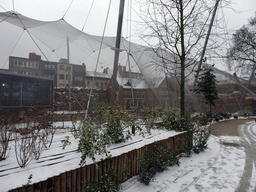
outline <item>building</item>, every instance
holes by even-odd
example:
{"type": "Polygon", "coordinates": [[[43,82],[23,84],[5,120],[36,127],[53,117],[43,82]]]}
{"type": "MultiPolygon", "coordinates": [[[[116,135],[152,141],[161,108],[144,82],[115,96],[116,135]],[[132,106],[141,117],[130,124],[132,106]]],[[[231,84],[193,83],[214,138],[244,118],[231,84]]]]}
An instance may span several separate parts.
{"type": "Polygon", "coordinates": [[[106,90],[108,86],[110,79],[109,73],[108,75],[104,69],[104,71],[103,73],[97,72],[96,73],[93,71],[86,71],[86,87],[90,89],[93,85],[93,89],[104,90],[106,90]]]}
{"type": "Polygon", "coordinates": [[[69,77],[68,74],[70,74],[70,80],[71,87],[84,87],[85,85],[85,77],[86,67],[84,63],[82,65],[72,64],[68,64],[68,63],[67,59],[60,59],[59,62],[44,61],[42,60],[40,55],[36,55],[36,53],[29,53],[29,58],[14,57],[10,56],[9,59],[9,70],[13,72],[26,75],[37,76],[45,77],[50,79],[53,80],[53,85],[59,87],[65,87],[68,85],[68,81],[69,77]],[[70,68],[70,73],[68,71],[70,68]]]}
{"type": "Polygon", "coordinates": [[[32,107],[41,108],[47,108],[52,107],[53,97],[53,88],[52,81],[46,78],[40,77],[34,77],[22,74],[13,73],[9,71],[0,70],[0,109],[3,110],[15,111],[16,110],[27,110],[32,107]]]}
{"type": "MultiPolygon", "coordinates": [[[[125,66],[118,66],[118,72],[116,82],[116,103],[123,107],[127,109],[138,109],[142,107],[146,107],[153,108],[157,106],[164,108],[171,107],[176,108],[180,102],[177,101],[179,89],[175,79],[168,77],[161,77],[154,80],[155,84],[150,86],[147,81],[141,73],[135,72],[127,72],[125,66]]],[[[113,71],[107,68],[103,71],[111,77],[113,72],[113,71]]],[[[111,89],[111,84],[109,83],[108,89],[111,89]]]]}

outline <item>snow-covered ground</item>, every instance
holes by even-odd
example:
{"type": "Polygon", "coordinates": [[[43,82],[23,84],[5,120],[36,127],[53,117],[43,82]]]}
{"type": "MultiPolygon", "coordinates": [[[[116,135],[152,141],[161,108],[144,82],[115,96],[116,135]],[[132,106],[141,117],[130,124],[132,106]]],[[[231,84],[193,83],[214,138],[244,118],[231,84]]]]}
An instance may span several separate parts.
{"type": "MultiPolygon", "coordinates": [[[[122,184],[122,191],[130,192],[139,191],[144,192],[189,191],[226,191],[235,191],[243,174],[245,163],[245,151],[240,137],[220,136],[222,137],[211,136],[208,145],[208,149],[198,154],[194,154],[190,157],[182,157],[180,160],[180,166],[169,167],[163,172],[156,174],[153,180],[148,186],[138,181],[138,175],[132,178],[122,184]]],[[[14,149],[12,149],[10,156],[7,160],[0,162],[0,191],[4,192],[27,183],[29,175],[33,174],[32,182],[35,183],[46,179],[53,176],[79,167],[80,154],[75,151],[77,142],[70,136],[72,144],[64,150],[61,149],[61,141],[68,134],[65,130],[61,130],[56,133],[54,141],[51,148],[43,152],[42,156],[38,161],[32,160],[28,166],[24,168],[19,168],[15,158],[14,149]]],[[[175,132],[166,132],[158,130],[154,130],[151,135],[146,135],[145,139],[138,135],[130,141],[131,145],[119,148],[118,146],[123,144],[109,147],[114,157],[133,148],[138,148],[153,141],[163,139],[178,134],[175,132]]],[[[254,169],[253,171],[251,185],[248,191],[253,191],[256,184],[256,177],[254,169]]],[[[252,126],[252,131],[256,132],[256,126],[252,126]]],[[[93,162],[87,159],[87,165],[93,162]]]]}
{"type": "MultiPolygon", "coordinates": [[[[67,171],[73,170],[80,167],[79,166],[81,154],[76,151],[78,142],[67,130],[63,129],[59,129],[54,136],[54,139],[52,145],[49,149],[44,150],[38,161],[34,159],[24,168],[19,167],[15,157],[14,142],[12,144],[11,151],[9,157],[5,160],[0,162],[0,192],[5,192],[11,189],[14,189],[26,184],[28,180],[28,178],[32,173],[32,183],[36,183],[58,175],[67,171]],[[61,140],[65,139],[66,136],[70,136],[71,145],[67,146],[63,151],[61,140]],[[15,177],[15,181],[13,180],[15,177]]],[[[180,134],[174,131],[152,130],[150,134],[145,133],[143,138],[139,133],[132,137],[132,140],[127,141],[124,143],[114,144],[109,147],[110,152],[113,157],[132,150],[154,142],[160,140],[165,139],[178,134],[180,134]]],[[[64,127],[71,127],[73,123],[69,122],[65,122],[64,127]]],[[[94,162],[90,159],[86,159],[86,164],[91,164],[94,162]]],[[[57,126],[63,127],[63,122],[60,122],[54,125],[57,126]]],[[[98,157],[95,161],[100,161],[102,157],[98,157]]]]}
{"type": "Polygon", "coordinates": [[[130,192],[135,191],[147,192],[188,191],[203,191],[207,192],[212,191],[221,191],[225,192],[230,191],[235,191],[238,185],[243,172],[245,161],[244,147],[236,147],[219,144],[223,142],[240,143],[240,137],[219,137],[211,136],[208,145],[208,149],[198,154],[194,154],[190,157],[182,157],[180,160],[180,166],[167,167],[169,168],[163,172],[156,175],[154,179],[148,186],[138,181],[138,176],[134,177],[122,184],[122,191],[130,192]]]}

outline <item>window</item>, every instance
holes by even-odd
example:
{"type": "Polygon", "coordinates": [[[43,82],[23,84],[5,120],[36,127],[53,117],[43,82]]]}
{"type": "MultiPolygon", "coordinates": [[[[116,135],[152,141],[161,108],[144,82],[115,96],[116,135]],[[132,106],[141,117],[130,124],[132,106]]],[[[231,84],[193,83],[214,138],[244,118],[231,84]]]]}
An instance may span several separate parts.
{"type": "Polygon", "coordinates": [[[23,61],[18,61],[18,66],[23,67],[23,61]]]}
{"type": "Polygon", "coordinates": [[[70,79],[69,78],[69,75],[66,75],[66,80],[70,79]]]}
{"type": "Polygon", "coordinates": [[[59,77],[59,79],[63,79],[64,81],[64,74],[60,74],[59,77]]]}
{"type": "Polygon", "coordinates": [[[18,60],[14,60],[14,66],[18,66],[18,60]]]}
{"type": "Polygon", "coordinates": [[[63,65],[59,65],[59,69],[62,70],[66,69],[65,68],[65,66],[63,65]]]}
{"type": "Polygon", "coordinates": [[[80,76],[76,76],[75,79],[75,81],[80,82],[82,82],[82,77],[80,76]]]}

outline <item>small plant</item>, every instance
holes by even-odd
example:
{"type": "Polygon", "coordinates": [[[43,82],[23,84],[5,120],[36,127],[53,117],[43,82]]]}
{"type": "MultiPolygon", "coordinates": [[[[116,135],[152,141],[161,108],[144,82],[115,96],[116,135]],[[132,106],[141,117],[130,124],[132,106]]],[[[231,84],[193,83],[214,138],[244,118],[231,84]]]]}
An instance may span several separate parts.
{"type": "Polygon", "coordinates": [[[186,136],[185,140],[183,145],[182,152],[188,156],[191,156],[192,152],[197,153],[199,153],[207,148],[207,141],[208,141],[210,136],[210,132],[206,131],[202,131],[195,128],[188,130],[186,136]]]}
{"type": "Polygon", "coordinates": [[[129,175],[129,173],[127,170],[123,170],[122,173],[123,176],[122,179],[119,179],[115,172],[115,168],[112,165],[112,163],[110,159],[106,160],[110,163],[110,167],[106,170],[105,174],[101,176],[101,181],[97,182],[89,182],[85,189],[86,192],[117,192],[121,190],[122,189],[120,184],[126,180],[127,179],[127,175],[129,175]]]}
{"type": "Polygon", "coordinates": [[[22,186],[24,187],[20,190],[22,190],[22,192],[29,192],[32,187],[31,183],[33,182],[31,180],[33,176],[31,173],[30,176],[29,175],[28,180],[26,184],[22,186]]]}
{"type": "Polygon", "coordinates": [[[249,116],[253,116],[254,114],[254,112],[250,110],[248,110],[244,109],[246,110],[241,110],[239,113],[240,116],[249,117],[249,116]]]}
{"type": "Polygon", "coordinates": [[[41,157],[40,156],[44,149],[50,146],[53,139],[54,134],[56,130],[52,125],[52,113],[48,111],[38,111],[35,107],[31,107],[26,114],[21,114],[18,118],[19,122],[19,126],[15,130],[15,153],[17,161],[20,167],[24,167],[31,161],[33,157],[37,160],[41,157]]]}
{"type": "Polygon", "coordinates": [[[160,117],[158,116],[161,116],[161,111],[160,109],[156,110],[152,109],[150,110],[146,110],[142,111],[142,115],[144,119],[144,121],[146,128],[147,132],[150,134],[152,129],[153,129],[156,124],[156,120],[160,117]]]}
{"type": "Polygon", "coordinates": [[[172,110],[169,108],[165,110],[164,110],[162,115],[161,116],[161,121],[158,125],[158,127],[164,128],[168,130],[182,131],[186,131],[194,127],[194,125],[191,120],[189,116],[189,114],[181,116],[177,111],[172,110]]]}
{"type": "Polygon", "coordinates": [[[167,167],[168,166],[172,166],[176,164],[179,165],[179,160],[178,156],[173,153],[172,152],[172,151],[165,146],[157,146],[157,144],[154,144],[154,148],[153,151],[146,151],[146,152],[143,158],[139,160],[139,162],[141,169],[139,176],[139,180],[145,184],[148,185],[153,178],[156,173],[164,171],[167,167]]]}
{"type": "Polygon", "coordinates": [[[4,160],[8,157],[10,150],[10,141],[12,136],[12,132],[14,128],[14,124],[12,122],[12,117],[11,115],[0,112],[0,117],[1,115],[0,122],[0,161],[4,160]]]}
{"type": "Polygon", "coordinates": [[[197,130],[194,132],[193,143],[193,149],[194,153],[198,154],[199,153],[207,148],[207,141],[208,141],[210,136],[210,132],[208,131],[203,131],[197,130]]]}
{"type": "Polygon", "coordinates": [[[15,134],[15,151],[16,159],[20,167],[23,168],[32,160],[32,156],[35,142],[35,139],[32,134],[30,130],[22,130],[15,134]]]}

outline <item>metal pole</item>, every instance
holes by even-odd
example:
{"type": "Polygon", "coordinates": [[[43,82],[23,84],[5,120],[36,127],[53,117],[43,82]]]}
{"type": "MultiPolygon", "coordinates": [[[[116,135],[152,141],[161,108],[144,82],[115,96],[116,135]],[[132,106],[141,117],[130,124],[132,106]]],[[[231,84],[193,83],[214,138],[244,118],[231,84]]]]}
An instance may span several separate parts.
{"type": "Polygon", "coordinates": [[[251,75],[249,79],[246,87],[247,89],[245,89],[245,90],[240,101],[240,104],[239,105],[241,109],[241,106],[247,92],[247,90],[249,87],[249,86],[254,75],[254,73],[256,69],[256,65],[255,63],[251,74],[251,75]]]}
{"type": "Polygon", "coordinates": [[[209,28],[208,27],[208,31],[204,45],[201,57],[199,63],[198,68],[196,72],[194,83],[194,87],[195,86],[199,75],[199,71],[200,71],[203,60],[205,53],[208,42],[212,27],[214,21],[218,6],[220,0],[216,0],[216,2],[212,17],[209,28]]]}
{"type": "Polygon", "coordinates": [[[71,81],[70,76],[70,72],[71,68],[69,60],[69,37],[67,37],[67,58],[68,72],[68,83],[69,97],[69,111],[71,111],[71,97],[70,82],[71,84],[70,79],[71,81]]]}
{"type": "Polygon", "coordinates": [[[115,53],[114,62],[114,66],[112,78],[111,96],[110,101],[110,105],[113,106],[115,101],[115,95],[116,83],[117,71],[119,59],[120,45],[121,38],[122,26],[123,19],[124,5],[125,0],[121,0],[120,3],[119,12],[118,23],[116,39],[115,53]]]}

